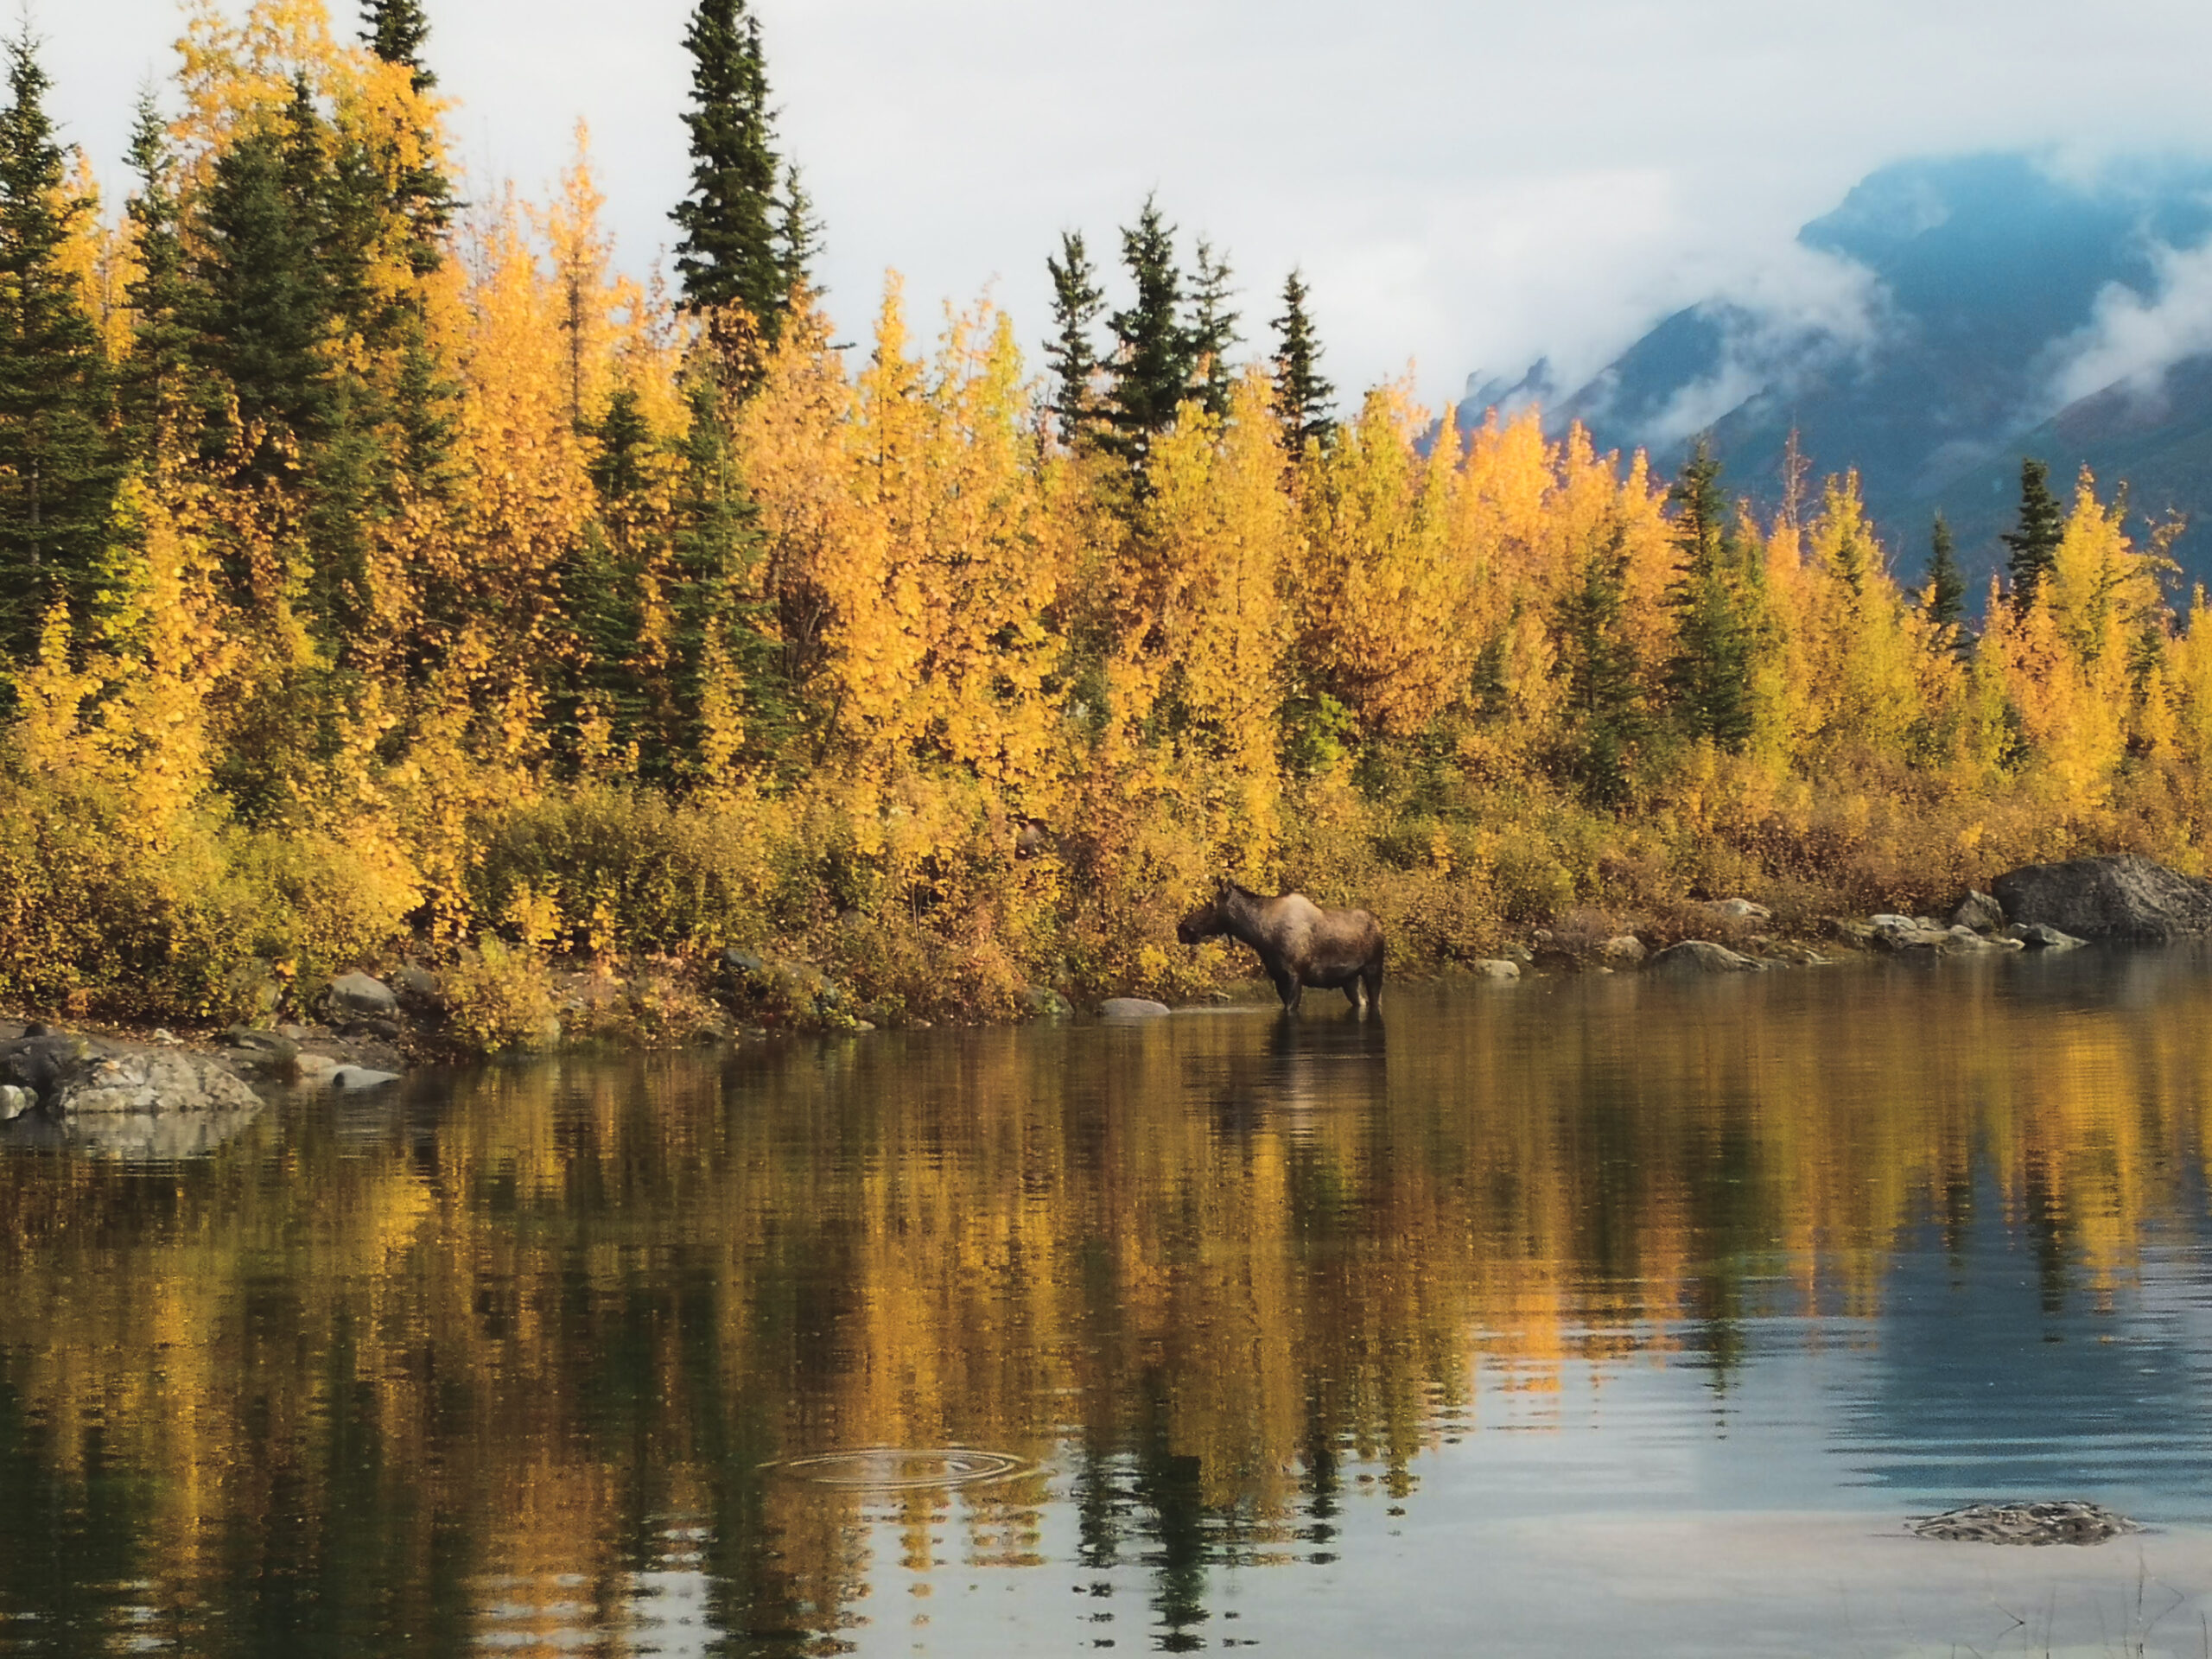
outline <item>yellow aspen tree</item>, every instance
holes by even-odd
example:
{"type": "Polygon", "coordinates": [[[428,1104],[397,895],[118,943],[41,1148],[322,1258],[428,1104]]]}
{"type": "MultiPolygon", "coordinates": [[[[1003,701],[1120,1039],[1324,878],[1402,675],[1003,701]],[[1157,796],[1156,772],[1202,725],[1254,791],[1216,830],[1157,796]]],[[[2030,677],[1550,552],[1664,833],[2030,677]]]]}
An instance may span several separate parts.
{"type": "Polygon", "coordinates": [[[1920,673],[1924,651],[1910,626],[1904,595],[1888,570],[1886,556],[1865,514],[1859,476],[1855,471],[1827,480],[1798,588],[1805,644],[1806,753],[1830,759],[1853,752],[1901,759],[1908,734],[1924,714],[1920,673]]]}
{"type": "Polygon", "coordinates": [[[996,790],[1013,791],[1025,811],[1047,810],[1052,791],[1048,760],[1056,723],[1043,688],[1062,645],[1047,620],[1057,597],[1057,569],[1041,550],[1041,499],[1025,432],[1022,365],[1010,316],[988,308],[970,315],[950,318],[930,392],[927,558],[922,566],[927,650],[922,672],[931,688],[929,743],[996,790]]]}
{"type": "Polygon", "coordinates": [[[1300,650],[1317,683],[1332,690],[1371,730],[1398,736],[1420,729],[1465,695],[1480,645],[1459,624],[1469,597],[1469,575],[1451,555],[1457,438],[1447,418],[1428,461],[1417,454],[1413,439],[1424,423],[1401,387],[1376,388],[1330,454],[1308,506],[1313,520],[1299,592],[1300,650]]]}
{"type": "Polygon", "coordinates": [[[611,276],[612,238],[601,226],[605,201],[591,172],[588,125],[581,120],[575,123],[574,155],[562,175],[554,201],[531,216],[550,257],[565,359],[565,410],[569,421],[581,429],[594,424],[603,415],[613,366],[612,357],[616,334],[613,313],[630,296],[611,276]]]}
{"type": "Polygon", "coordinates": [[[817,310],[792,315],[762,364],[757,388],[731,415],[740,463],[757,510],[765,545],[754,598],[766,608],[791,683],[812,690],[821,673],[830,613],[821,575],[845,539],[857,533],[860,509],[851,487],[846,429],[854,400],[840,355],[830,347],[828,320],[817,310]]]}
{"type": "Polygon", "coordinates": [[[499,639],[518,671],[531,664],[548,621],[559,602],[555,572],[593,510],[593,495],[580,438],[568,417],[568,356],[560,325],[563,296],[542,271],[512,200],[491,218],[480,236],[469,296],[472,325],[456,451],[469,484],[461,533],[426,549],[431,578],[442,592],[448,610],[499,621],[499,639]]]}
{"type": "Polygon", "coordinates": [[[129,608],[109,614],[109,635],[121,650],[108,658],[115,691],[101,709],[99,742],[106,771],[124,788],[133,808],[120,827],[148,849],[164,850],[208,789],[213,762],[208,690],[224,677],[232,650],[213,627],[205,543],[183,530],[161,490],[134,476],[123,485],[117,507],[118,530],[132,540],[140,572],[129,608]]]}
{"type": "Polygon", "coordinates": [[[1199,754],[1225,772],[1230,808],[1213,836],[1230,869],[1257,881],[1271,872],[1279,828],[1278,714],[1284,696],[1289,628],[1282,589],[1295,550],[1293,505],[1281,487],[1285,465],[1269,383],[1255,368],[1238,378],[1225,426],[1193,409],[1154,448],[1147,528],[1163,565],[1174,572],[1174,595],[1165,618],[1165,639],[1177,663],[1179,696],[1199,754]]]}
{"type": "Polygon", "coordinates": [[[880,777],[929,718],[928,690],[920,683],[926,648],[925,572],[929,524],[927,473],[931,416],[922,363],[909,355],[900,282],[894,273],[887,278],[870,362],[860,376],[846,435],[847,458],[839,470],[849,481],[852,508],[819,551],[817,573],[827,610],[825,666],[835,728],[863,772],[880,777]]]}
{"type": "Polygon", "coordinates": [[[60,267],[75,280],[79,295],[99,331],[105,351],[111,363],[128,356],[132,338],[132,319],[125,293],[137,273],[132,238],[124,225],[110,222],[101,212],[99,183],[84,150],[73,151],[71,175],[60,194],[66,199],[91,204],[71,218],[72,232],[60,250],[60,267]]]}

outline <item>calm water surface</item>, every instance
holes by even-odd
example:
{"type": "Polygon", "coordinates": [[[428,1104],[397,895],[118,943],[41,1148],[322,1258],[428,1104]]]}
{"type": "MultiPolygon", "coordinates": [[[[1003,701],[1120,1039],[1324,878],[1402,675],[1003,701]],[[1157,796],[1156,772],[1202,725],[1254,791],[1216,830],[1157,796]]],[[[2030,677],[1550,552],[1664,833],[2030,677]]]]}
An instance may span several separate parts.
{"type": "Polygon", "coordinates": [[[1259,1648],[1271,1653],[2212,1653],[2212,961],[2182,952],[1821,969],[1687,987],[1621,979],[1395,988],[1382,1020],[1228,1007],[1140,1025],[889,1034],[742,1055],[554,1063],[421,1080],[370,1101],[281,1103],[204,1156],[161,1160],[118,1147],[16,1147],[0,1157],[0,1651],[46,1654],[1038,1654],[1259,1648]],[[2011,1495],[2097,1497],[2156,1528],[2101,1550],[2002,1550],[1904,1539],[1907,1515],[2011,1495]]]}

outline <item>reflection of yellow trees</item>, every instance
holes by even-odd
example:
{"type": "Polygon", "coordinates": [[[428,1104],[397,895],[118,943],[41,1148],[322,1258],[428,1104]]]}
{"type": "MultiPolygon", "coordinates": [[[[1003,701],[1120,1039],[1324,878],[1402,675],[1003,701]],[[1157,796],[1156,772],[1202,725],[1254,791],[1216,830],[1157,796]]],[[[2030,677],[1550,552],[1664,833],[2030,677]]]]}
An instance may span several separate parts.
{"type": "MultiPolygon", "coordinates": [[[[861,1499],[760,1471],[772,1459],[833,1448],[957,1444],[1128,1466],[1141,1508],[1176,1490],[1265,1560],[1340,1452],[1374,1462],[1401,1492],[1444,1421],[1539,1421],[1568,1373],[1694,1347],[1726,1363],[1733,1325],[1770,1313],[1869,1317],[1903,1229],[1956,1218],[1980,1179],[2059,1274],[2108,1296],[2155,1229],[2184,1222],[2209,1148],[2197,1106],[2212,1060],[2196,991],[2044,1003],[1962,974],[1908,993],[1874,973],[1740,987],[1759,1016],[1740,1019],[1630,982],[1556,998],[1465,997],[1383,1026],[1225,1014],[1125,1029],[879,1039],[761,1062],[550,1065],[467,1078],[432,1123],[264,1122],[217,1160],[158,1176],[102,1164],[18,1160],[0,1239],[0,1328],[18,1334],[0,1382],[36,1424],[39,1476],[65,1505],[102,1471],[131,1473],[128,1560],[186,1627],[273,1573],[308,1573],[358,1616],[399,1616],[372,1587],[482,1580],[508,1639],[548,1635],[564,1620],[621,1629],[632,1574],[696,1559],[734,1626],[834,1630],[893,1559],[912,1572],[1038,1561],[1047,1475],[900,1500],[861,1499]]],[[[0,1564],[0,1600],[31,1593],[0,1564]]]]}

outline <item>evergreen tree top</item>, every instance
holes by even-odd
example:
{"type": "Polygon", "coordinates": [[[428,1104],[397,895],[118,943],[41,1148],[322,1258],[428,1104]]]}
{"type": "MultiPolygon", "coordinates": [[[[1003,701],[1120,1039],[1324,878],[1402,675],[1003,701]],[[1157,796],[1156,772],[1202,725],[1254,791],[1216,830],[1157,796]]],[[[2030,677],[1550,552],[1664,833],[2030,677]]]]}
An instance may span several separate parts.
{"type": "Polygon", "coordinates": [[[1191,391],[1199,350],[1197,331],[1185,321],[1185,286],[1173,248],[1174,227],[1166,222],[1154,199],[1148,196],[1135,225],[1122,231],[1123,262],[1136,290],[1130,308],[1112,313],[1109,322],[1116,341],[1111,404],[1106,412],[1114,449],[1141,467],[1152,435],[1169,429],[1178,408],[1191,391]]]}
{"type": "Polygon", "coordinates": [[[1707,440],[1700,438],[1667,493],[1668,505],[1675,510],[1675,537],[1684,552],[1686,566],[1700,570],[1720,566],[1734,538],[1727,500],[1720,486],[1721,466],[1707,440]]]}
{"type": "Polygon", "coordinates": [[[2055,569],[2057,550],[2064,537],[2065,520],[2063,508],[2050,490],[2047,464],[2033,458],[2023,458],[2021,475],[2021,500],[2018,529],[2000,537],[2011,551],[2008,563],[2016,607],[2024,612],[2032,606],[2044,577],[2055,569]]]}
{"type": "Polygon", "coordinates": [[[1963,576],[1955,559],[1953,536],[1945,517],[1939,512],[1935,515],[1931,531],[1931,556],[1929,569],[1929,586],[1924,611],[1927,620],[1939,626],[1955,626],[1961,620],[1966,590],[1963,576]]]}
{"type": "Polygon", "coordinates": [[[1318,372],[1321,348],[1307,308],[1309,291],[1300,270],[1294,269],[1286,279],[1283,289],[1283,314],[1271,321],[1277,335],[1277,347],[1274,360],[1276,407],[1283,424],[1286,444],[1294,455],[1309,442],[1325,442],[1336,425],[1328,412],[1335,397],[1335,387],[1318,372]]]}
{"type": "Polygon", "coordinates": [[[436,86],[436,76],[427,68],[422,54],[429,32],[428,21],[418,0],[367,0],[361,39],[382,61],[409,68],[412,73],[412,86],[417,93],[436,86]]]}
{"type": "Polygon", "coordinates": [[[690,105],[683,117],[690,136],[692,189],[671,213],[683,234],[677,245],[676,262],[687,302],[699,308],[741,304],[772,337],[787,299],[790,258],[778,245],[779,162],[772,143],[769,91],[759,28],[742,0],[700,0],[687,29],[683,44],[693,58],[690,105]]]}
{"type": "Polygon", "coordinates": [[[1081,232],[1065,232],[1059,257],[1047,257],[1047,270],[1052,282],[1055,335],[1046,346],[1046,362],[1058,384],[1053,405],[1059,420],[1062,439],[1071,442],[1094,412],[1090,383],[1097,364],[1091,329],[1103,308],[1103,297],[1081,232]]]}

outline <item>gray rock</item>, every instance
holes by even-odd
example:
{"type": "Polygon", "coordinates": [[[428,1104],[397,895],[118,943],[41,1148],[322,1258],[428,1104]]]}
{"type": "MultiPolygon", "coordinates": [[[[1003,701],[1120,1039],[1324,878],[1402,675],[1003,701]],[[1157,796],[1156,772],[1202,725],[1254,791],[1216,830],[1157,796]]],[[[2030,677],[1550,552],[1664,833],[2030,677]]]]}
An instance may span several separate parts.
{"type": "Polygon", "coordinates": [[[306,1084],[327,1084],[334,1073],[340,1068],[341,1063],[330,1056],[316,1053],[301,1053],[296,1062],[296,1072],[300,1081],[306,1084]]]}
{"type": "Polygon", "coordinates": [[[10,1122],[37,1104],[37,1096],[29,1088],[20,1084],[0,1084],[0,1122],[10,1122]]]}
{"type": "Polygon", "coordinates": [[[356,971],[331,981],[326,995],[332,1015],[342,1019],[368,1019],[395,1014],[398,1009],[396,995],[389,986],[369,975],[356,971]]]}
{"type": "Polygon", "coordinates": [[[1737,922],[1763,922],[1771,919],[1770,909],[1739,897],[1707,902],[1704,907],[1722,918],[1737,922]]]}
{"type": "Polygon", "coordinates": [[[2138,855],[2116,855],[2024,867],[1997,878],[1992,887],[2009,918],[2019,925],[2047,924],[2083,940],[2157,943],[2212,933],[2212,887],[2138,855]]]}
{"type": "Polygon", "coordinates": [[[108,1113],[162,1114],[259,1109],[260,1100],[237,1075],[213,1058],[181,1051],[142,1051],[99,1058],[60,1079],[48,1102],[55,1114],[69,1116],[108,1113]]]}
{"type": "Polygon", "coordinates": [[[766,960],[756,954],[732,947],[725,950],[722,958],[725,966],[731,970],[741,974],[756,976],[764,973],[767,966],[766,960]]]}
{"type": "Polygon", "coordinates": [[[1477,977],[1500,982],[1517,982],[1522,976],[1522,966],[1515,961],[1502,959],[1482,959],[1468,963],[1468,971],[1477,977]]]}
{"type": "Polygon", "coordinates": [[[1711,942],[1693,940],[1682,942],[1657,953],[1650,960],[1648,971],[1678,976],[1705,975],[1763,971],[1765,964],[1711,942]]]}
{"type": "Polygon", "coordinates": [[[1503,955],[1505,959],[1522,966],[1533,965],[1535,959],[1534,953],[1526,946],[1514,943],[1504,947],[1503,955]]]}
{"type": "Polygon", "coordinates": [[[275,1032],[235,1026],[222,1034],[223,1044],[262,1068],[283,1072],[290,1071],[299,1057],[298,1043],[275,1032]]]}
{"type": "Polygon", "coordinates": [[[2082,947],[2086,942],[2047,924],[2014,925],[2006,930],[2005,937],[2017,942],[2024,948],[2032,950],[2069,950],[2082,947]]]}
{"type": "Polygon", "coordinates": [[[1641,940],[1632,934],[1624,934],[1607,939],[1596,947],[1594,954],[1599,962],[1616,968],[1632,967],[1643,963],[1648,953],[1641,940]]]}
{"type": "Polygon", "coordinates": [[[1172,1012],[1164,1003],[1147,999],[1118,997],[1106,1000],[1101,1006],[1099,1014],[1109,1020],[1143,1020],[1166,1016],[1172,1012]]]}
{"type": "Polygon", "coordinates": [[[1952,928],[1963,927],[1980,934],[1994,934],[2003,931],[2007,920],[2004,909],[1993,895],[1970,889],[1952,911],[1948,919],[1952,928]]]}
{"type": "Polygon", "coordinates": [[[1049,987],[1032,986],[1024,990],[1024,1001],[1033,1015],[1041,1019],[1062,1019],[1072,1014],[1073,1010],[1067,999],[1049,987]]]}
{"type": "Polygon", "coordinates": [[[358,1065],[342,1065],[334,1068],[329,1075],[329,1086],[340,1090],[360,1090],[375,1088],[401,1081],[398,1074],[358,1065]]]}
{"type": "Polygon", "coordinates": [[[393,989],[400,995],[420,1002],[435,1004],[442,999],[441,983],[436,975],[412,962],[406,962],[392,976],[393,989]]]}
{"type": "Polygon", "coordinates": [[[1885,914],[1871,918],[1873,933],[1872,943],[1879,949],[1899,954],[1916,953],[1948,954],[1962,948],[1977,948],[1983,943],[1968,931],[1965,936],[1972,944],[1962,946],[1961,938],[1947,928],[1929,925],[1922,918],[1885,914]]]}

